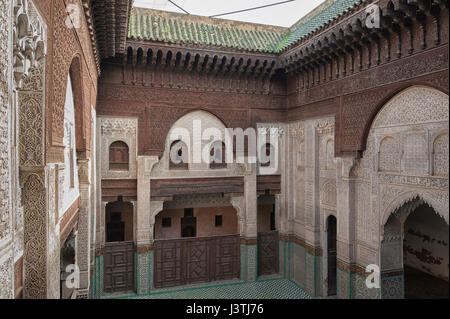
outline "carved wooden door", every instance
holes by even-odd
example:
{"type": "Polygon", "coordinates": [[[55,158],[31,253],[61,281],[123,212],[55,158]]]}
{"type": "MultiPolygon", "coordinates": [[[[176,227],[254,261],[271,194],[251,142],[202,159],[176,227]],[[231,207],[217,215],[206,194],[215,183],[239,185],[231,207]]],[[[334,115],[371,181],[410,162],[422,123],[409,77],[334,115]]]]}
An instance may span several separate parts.
{"type": "Polygon", "coordinates": [[[213,276],[212,281],[218,281],[227,280],[240,277],[240,236],[227,236],[225,237],[220,237],[216,238],[210,246],[211,252],[212,267],[214,267],[213,272],[213,276]]]}
{"type": "Polygon", "coordinates": [[[240,242],[239,235],[231,235],[229,236],[165,240],[155,240],[154,278],[154,284],[155,288],[160,288],[177,286],[195,283],[199,283],[237,278],[240,276],[240,242]]]}
{"type": "Polygon", "coordinates": [[[185,249],[187,277],[186,279],[187,283],[195,283],[206,282],[210,281],[210,258],[208,240],[201,238],[194,239],[185,241],[185,249]]]}
{"type": "Polygon", "coordinates": [[[155,288],[160,288],[176,286],[185,284],[184,246],[184,242],[181,240],[161,240],[159,241],[155,241],[154,262],[154,284],[155,288]]]}
{"type": "Polygon", "coordinates": [[[134,286],[135,281],[134,270],[135,248],[133,242],[115,242],[113,243],[106,243],[104,253],[104,289],[105,293],[126,292],[134,291],[135,287],[134,286]]]}
{"type": "Polygon", "coordinates": [[[272,231],[270,232],[258,233],[258,276],[276,274],[279,272],[279,237],[277,231],[272,231]]]}

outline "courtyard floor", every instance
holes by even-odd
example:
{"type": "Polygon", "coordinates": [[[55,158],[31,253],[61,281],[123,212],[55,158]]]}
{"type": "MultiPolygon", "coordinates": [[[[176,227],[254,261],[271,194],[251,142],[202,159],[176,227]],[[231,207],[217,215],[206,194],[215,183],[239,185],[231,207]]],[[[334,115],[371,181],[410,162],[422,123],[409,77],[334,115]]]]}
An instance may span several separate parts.
{"type": "Polygon", "coordinates": [[[147,296],[138,296],[134,295],[122,296],[110,296],[107,298],[128,299],[311,299],[311,297],[301,288],[291,281],[286,279],[273,279],[271,280],[263,280],[251,283],[241,282],[205,287],[198,287],[192,286],[185,289],[182,288],[172,291],[155,292],[147,296]]]}

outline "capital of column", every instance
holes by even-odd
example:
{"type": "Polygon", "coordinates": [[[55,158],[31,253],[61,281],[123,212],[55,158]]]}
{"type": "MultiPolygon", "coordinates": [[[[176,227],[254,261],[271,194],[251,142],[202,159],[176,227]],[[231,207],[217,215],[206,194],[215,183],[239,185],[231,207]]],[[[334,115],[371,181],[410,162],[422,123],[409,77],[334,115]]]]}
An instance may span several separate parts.
{"type": "Polygon", "coordinates": [[[343,158],[339,158],[339,160],[341,168],[341,176],[344,178],[350,178],[352,168],[356,165],[356,159],[352,157],[345,157],[343,158]]]}
{"type": "Polygon", "coordinates": [[[155,219],[158,214],[163,210],[164,202],[165,201],[151,201],[150,204],[150,224],[153,225],[155,224],[155,219]]]}
{"type": "Polygon", "coordinates": [[[137,162],[138,180],[140,176],[141,177],[150,178],[150,174],[155,164],[159,163],[159,158],[156,156],[138,156],[137,158],[137,162]]]}
{"type": "Polygon", "coordinates": [[[235,208],[236,211],[238,216],[239,228],[239,232],[241,236],[243,236],[245,232],[245,201],[244,197],[240,196],[242,197],[231,197],[230,200],[231,205],[235,208]]]}
{"type": "Polygon", "coordinates": [[[90,167],[90,159],[78,159],[77,161],[78,175],[80,185],[85,184],[90,184],[90,176],[91,174],[89,173],[90,167]]]}

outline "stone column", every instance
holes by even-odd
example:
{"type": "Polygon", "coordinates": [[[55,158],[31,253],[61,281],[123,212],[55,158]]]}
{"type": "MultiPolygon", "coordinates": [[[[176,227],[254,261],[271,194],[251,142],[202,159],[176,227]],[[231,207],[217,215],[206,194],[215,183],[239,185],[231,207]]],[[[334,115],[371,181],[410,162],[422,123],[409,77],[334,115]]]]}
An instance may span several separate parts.
{"type": "Polygon", "coordinates": [[[247,272],[246,269],[247,262],[246,259],[247,255],[246,254],[247,249],[245,237],[246,226],[245,221],[246,223],[245,214],[245,197],[233,197],[229,199],[231,204],[237,212],[239,228],[239,232],[241,240],[240,247],[240,276],[241,280],[245,280],[247,272]]]}
{"type": "Polygon", "coordinates": [[[354,260],[355,226],[354,206],[355,184],[350,178],[350,173],[355,164],[355,158],[340,158],[337,162],[337,235],[337,297],[343,299],[351,298],[351,266],[354,260]]]}
{"type": "Polygon", "coordinates": [[[245,267],[241,276],[243,280],[250,282],[256,281],[257,277],[257,175],[256,164],[246,164],[246,169],[244,179],[244,196],[243,200],[245,209],[245,224],[243,236],[241,239],[241,255],[245,255],[243,259],[241,257],[241,265],[245,262],[245,267]]]}
{"type": "Polygon", "coordinates": [[[149,294],[151,285],[151,271],[149,270],[151,266],[153,257],[152,251],[153,247],[153,226],[151,220],[150,179],[150,174],[153,167],[160,160],[155,156],[138,156],[137,161],[137,201],[136,224],[136,263],[136,287],[138,295],[145,295],[149,294]]]}
{"type": "MultiPolygon", "coordinates": [[[[49,270],[48,247],[49,220],[48,216],[49,208],[55,199],[55,193],[47,192],[48,172],[45,167],[45,116],[44,112],[45,100],[45,62],[47,31],[46,23],[35,7],[32,1],[15,1],[11,18],[12,22],[13,45],[12,60],[14,67],[12,87],[15,93],[13,100],[17,107],[18,117],[17,133],[19,175],[20,185],[22,189],[23,217],[23,243],[24,249],[23,258],[24,290],[23,294],[24,298],[43,299],[54,296],[51,288],[49,293],[48,279],[54,272],[49,270]],[[26,20],[26,33],[18,30],[24,30],[26,20]]],[[[5,285],[10,284],[6,280],[5,285]]]]}
{"type": "Polygon", "coordinates": [[[91,227],[90,218],[91,199],[90,160],[88,159],[78,159],[77,162],[78,166],[79,188],[80,193],[79,214],[78,225],[77,248],[77,262],[80,272],[80,280],[77,298],[81,299],[88,298],[89,294],[90,274],[90,225],[91,227]]]}
{"type": "Polygon", "coordinates": [[[94,265],[93,274],[92,285],[90,288],[90,294],[91,298],[101,299],[103,293],[103,276],[104,272],[103,259],[103,251],[105,244],[105,220],[106,208],[107,202],[100,201],[97,212],[97,231],[95,247],[94,265]]]}
{"type": "Polygon", "coordinates": [[[318,296],[320,289],[320,279],[321,275],[320,266],[321,259],[320,236],[320,203],[319,180],[319,139],[317,134],[315,121],[305,122],[305,142],[306,146],[305,159],[305,227],[304,231],[305,235],[305,288],[308,293],[313,296],[318,296]]]}

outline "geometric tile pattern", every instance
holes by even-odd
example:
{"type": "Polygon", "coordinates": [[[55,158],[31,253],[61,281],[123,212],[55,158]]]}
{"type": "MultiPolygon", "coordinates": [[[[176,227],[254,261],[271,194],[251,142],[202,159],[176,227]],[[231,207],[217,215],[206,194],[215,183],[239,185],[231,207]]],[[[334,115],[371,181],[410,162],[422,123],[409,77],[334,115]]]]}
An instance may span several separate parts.
{"type": "Polygon", "coordinates": [[[94,266],[93,273],[92,282],[90,290],[90,298],[93,299],[100,299],[103,294],[103,257],[102,255],[100,256],[95,258],[94,261],[94,266]]]}
{"type": "Polygon", "coordinates": [[[242,282],[226,285],[202,288],[193,288],[175,291],[159,293],[154,293],[148,296],[132,296],[120,297],[127,299],[312,299],[306,292],[291,281],[284,279],[276,279],[274,280],[267,280],[248,283],[246,282],[242,282]]]}
{"type": "Polygon", "coordinates": [[[316,289],[315,285],[316,277],[315,279],[316,273],[316,256],[306,252],[305,257],[306,281],[305,286],[305,287],[309,294],[314,295],[315,295],[316,289]]]}
{"type": "Polygon", "coordinates": [[[257,277],[257,245],[245,245],[246,253],[246,280],[247,282],[251,282],[256,281],[257,277]]]}
{"type": "Polygon", "coordinates": [[[381,283],[382,297],[384,299],[402,299],[404,298],[403,287],[403,276],[394,276],[396,277],[384,278],[383,278],[381,283]]]}
{"type": "Polygon", "coordinates": [[[338,268],[337,271],[337,297],[340,299],[349,299],[350,297],[350,274],[338,268]]]}
{"type": "Polygon", "coordinates": [[[352,290],[351,297],[353,299],[380,299],[381,297],[381,289],[371,288],[370,290],[366,285],[366,277],[358,274],[352,274],[352,283],[351,292],[352,290]]]}
{"type": "Polygon", "coordinates": [[[145,253],[143,254],[136,254],[137,262],[137,291],[139,295],[145,295],[149,294],[150,290],[150,273],[149,275],[150,267],[150,254],[152,253],[145,253]]]}
{"type": "Polygon", "coordinates": [[[292,260],[291,258],[292,268],[291,279],[298,283],[300,286],[305,287],[306,280],[305,265],[306,267],[305,262],[306,258],[305,255],[306,253],[304,247],[294,242],[291,246],[292,248],[292,260]]]}

